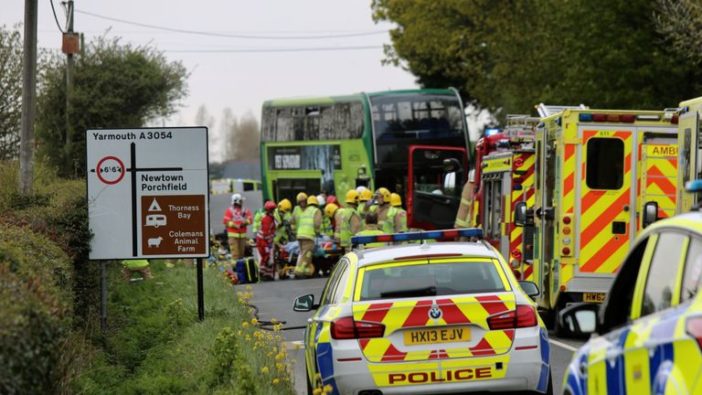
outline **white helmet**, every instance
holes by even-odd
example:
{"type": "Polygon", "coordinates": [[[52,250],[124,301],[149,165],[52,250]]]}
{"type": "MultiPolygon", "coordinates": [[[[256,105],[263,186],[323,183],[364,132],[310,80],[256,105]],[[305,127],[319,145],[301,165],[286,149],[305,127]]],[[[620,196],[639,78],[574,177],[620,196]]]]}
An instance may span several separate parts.
{"type": "Polygon", "coordinates": [[[316,196],[317,202],[318,200],[318,206],[320,207],[324,207],[326,203],[326,199],[324,195],[322,194],[320,194],[316,196]]]}
{"type": "Polygon", "coordinates": [[[243,199],[242,195],[238,193],[234,193],[231,198],[231,203],[232,205],[236,204],[241,205],[243,201],[243,199]]]}
{"type": "Polygon", "coordinates": [[[368,188],[364,186],[358,186],[356,189],[356,191],[360,194],[365,190],[369,189],[368,188]]]}

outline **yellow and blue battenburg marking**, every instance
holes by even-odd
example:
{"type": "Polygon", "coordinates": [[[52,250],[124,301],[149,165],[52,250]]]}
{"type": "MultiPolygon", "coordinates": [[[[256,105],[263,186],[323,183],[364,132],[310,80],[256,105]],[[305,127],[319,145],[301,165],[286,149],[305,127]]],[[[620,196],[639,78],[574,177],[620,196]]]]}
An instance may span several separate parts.
{"type": "Polygon", "coordinates": [[[351,242],[354,246],[373,243],[394,242],[416,241],[427,240],[446,240],[455,239],[459,237],[483,239],[483,229],[475,228],[466,228],[464,229],[454,229],[412,232],[389,234],[376,235],[358,236],[353,236],[351,242]]]}
{"type": "Polygon", "coordinates": [[[564,382],[573,395],[597,394],[606,395],[631,394],[696,394],[693,389],[697,379],[698,370],[702,357],[699,349],[700,345],[695,339],[683,335],[687,329],[691,317],[688,314],[695,309],[695,305],[684,304],[666,311],[659,315],[638,321],[630,326],[611,333],[580,350],[575,362],[571,363],[564,382]]]}

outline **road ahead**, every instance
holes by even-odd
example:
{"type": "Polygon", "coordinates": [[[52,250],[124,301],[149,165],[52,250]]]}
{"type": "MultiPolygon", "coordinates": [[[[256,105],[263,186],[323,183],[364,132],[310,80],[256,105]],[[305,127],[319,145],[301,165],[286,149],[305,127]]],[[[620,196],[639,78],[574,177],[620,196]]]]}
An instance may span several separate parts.
{"type": "MultiPolygon", "coordinates": [[[[251,303],[258,307],[260,320],[269,320],[273,318],[282,321],[286,321],[285,328],[290,328],[304,326],[311,315],[310,313],[298,313],[291,310],[294,297],[308,293],[313,293],[318,301],[327,278],[319,279],[297,280],[289,280],[255,284],[253,288],[254,295],[251,303]]],[[[552,370],[555,394],[560,394],[564,371],[574,351],[582,343],[551,337],[551,352],[552,370]]],[[[302,349],[303,329],[284,330],[284,336],[289,348],[289,356],[294,360],[295,382],[295,388],[299,394],[305,394],[306,390],[304,353],[302,349]]]]}

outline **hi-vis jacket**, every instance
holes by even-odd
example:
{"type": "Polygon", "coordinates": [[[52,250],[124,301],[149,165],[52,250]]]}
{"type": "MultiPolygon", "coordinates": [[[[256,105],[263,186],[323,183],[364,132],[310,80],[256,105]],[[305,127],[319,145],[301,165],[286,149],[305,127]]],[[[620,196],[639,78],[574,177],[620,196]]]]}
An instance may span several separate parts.
{"type": "Polygon", "coordinates": [[[253,220],[250,210],[243,208],[233,206],[229,206],[225,212],[223,222],[227,228],[228,237],[239,238],[245,238],[246,236],[247,225],[252,224],[253,220]]]}

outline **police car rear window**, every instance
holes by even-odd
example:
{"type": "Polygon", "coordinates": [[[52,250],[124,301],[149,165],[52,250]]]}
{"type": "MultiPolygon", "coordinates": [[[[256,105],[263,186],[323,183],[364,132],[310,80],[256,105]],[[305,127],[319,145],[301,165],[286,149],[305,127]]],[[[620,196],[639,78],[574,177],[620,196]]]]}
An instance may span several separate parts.
{"type": "Polygon", "coordinates": [[[360,300],[409,298],[414,297],[494,292],[505,291],[505,287],[493,262],[489,261],[481,262],[471,261],[465,262],[419,264],[373,268],[367,268],[364,274],[361,289],[360,300]]]}

